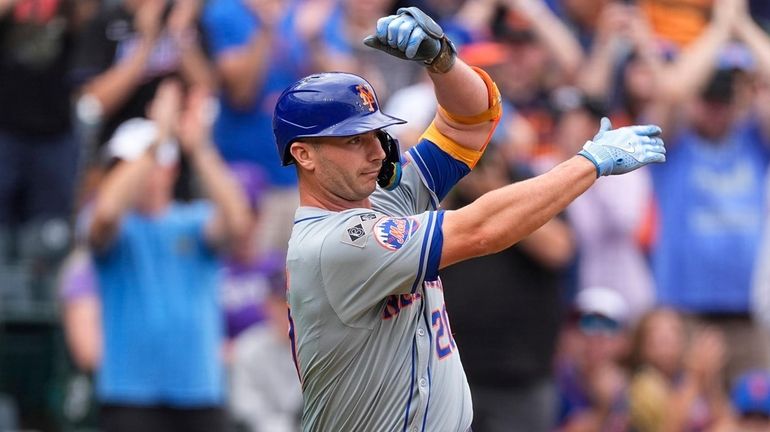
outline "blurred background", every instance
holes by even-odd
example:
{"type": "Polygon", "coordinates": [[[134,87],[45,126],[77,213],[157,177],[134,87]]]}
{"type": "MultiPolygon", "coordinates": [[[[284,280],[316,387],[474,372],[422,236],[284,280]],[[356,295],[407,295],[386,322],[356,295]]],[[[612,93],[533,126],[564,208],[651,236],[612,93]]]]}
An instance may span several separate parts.
{"type": "Polygon", "coordinates": [[[615,126],[652,123],[662,125],[669,162],[598,182],[559,216],[511,249],[442,270],[450,317],[474,398],[474,431],[770,431],[770,242],[767,171],[770,149],[770,1],[759,0],[0,0],[0,431],[206,430],[283,432],[298,430],[302,400],[286,334],[284,257],[298,200],[294,168],[281,168],[272,134],[272,111],[279,93],[295,80],[317,71],[350,71],[372,82],[385,112],[410,121],[391,130],[405,149],[417,142],[437,110],[430,82],[422,67],[364,47],[360,40],[372,33],[377,19],[405,6],[419,6],[441,24],[467,63],[486,69],[503,95],[504,115],[484,158],[441,205],[449,210],[469,203],[490,190],[543,173],[577,152],[607,115],[615,126]],[[158,130],[168,139],[149,156],[143,155],[158,130]]]}

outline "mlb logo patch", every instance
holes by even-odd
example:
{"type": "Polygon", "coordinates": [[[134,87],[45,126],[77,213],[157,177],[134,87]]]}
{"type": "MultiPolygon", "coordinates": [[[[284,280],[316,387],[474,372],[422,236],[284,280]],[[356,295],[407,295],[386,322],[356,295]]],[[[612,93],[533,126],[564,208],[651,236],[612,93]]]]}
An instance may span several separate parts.
{"type": "Polygon", "coordinates": [[[374,235],[380,245],[389,250],[395,251],[401,248],[409,238],[413,236],[419,228],[419,222],[413,218],[382,218],[376,224],[374,228],[374,235]]]}

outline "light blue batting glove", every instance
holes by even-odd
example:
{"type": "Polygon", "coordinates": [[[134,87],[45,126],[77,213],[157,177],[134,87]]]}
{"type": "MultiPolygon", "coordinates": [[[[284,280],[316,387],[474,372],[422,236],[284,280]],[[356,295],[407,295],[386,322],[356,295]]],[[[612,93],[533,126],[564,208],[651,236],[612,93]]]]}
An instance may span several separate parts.
{"type": "Polygon", "coordinates": [[[445,35],[441,27],[430,17],[416,7],[399,8],[397,14],[381,18],[377,21],[375,34],[367,37],[363,41],[365,45],[385,52],[389,54],[403,59],[421,62],[428,67],[430,71],[437,73],[444,73],[453,67],[456,56],[456,50],[453,44],[445,35]]]}
{"type": "Polygon", "coordinates": [[[597,172],[597,177],[601,176],[623,174],[637,169],[651,163],[661,163],[666,161],[664,142],[660,137],[661,131],[660,127],[653,125],[623,127],[613,130],[609,118],[602,117],[599,131],[591,141],[587,141],[578,154],[586,158],[595,165],[597,172]]]}

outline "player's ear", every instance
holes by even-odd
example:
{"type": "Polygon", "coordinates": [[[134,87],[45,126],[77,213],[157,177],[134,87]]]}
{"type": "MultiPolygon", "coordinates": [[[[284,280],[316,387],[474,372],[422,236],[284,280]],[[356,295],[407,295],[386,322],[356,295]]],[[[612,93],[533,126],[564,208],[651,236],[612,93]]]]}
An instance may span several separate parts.
{"type": "Polygon", "coordinates": [[[314,168],[314,156],[315,154],[313,145],[302,141],[298,141],[291,144],[290,152],[295,161],[296,164],[304,169],[312,171],[314,168]]]}

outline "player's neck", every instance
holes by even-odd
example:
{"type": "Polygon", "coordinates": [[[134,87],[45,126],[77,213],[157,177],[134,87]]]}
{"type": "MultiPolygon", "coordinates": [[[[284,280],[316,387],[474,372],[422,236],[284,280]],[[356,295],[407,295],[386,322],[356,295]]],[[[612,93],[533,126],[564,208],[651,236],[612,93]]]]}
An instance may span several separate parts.
{"type": "Polygon", "coordinates": [[[349,201],[337,196],[323,194],[300,187],[300,206],[314,207],[336,212],[339,212],[354,208],[371,208],[371,203],[368,197],[362,200],[356,201],[349,201]]]}

